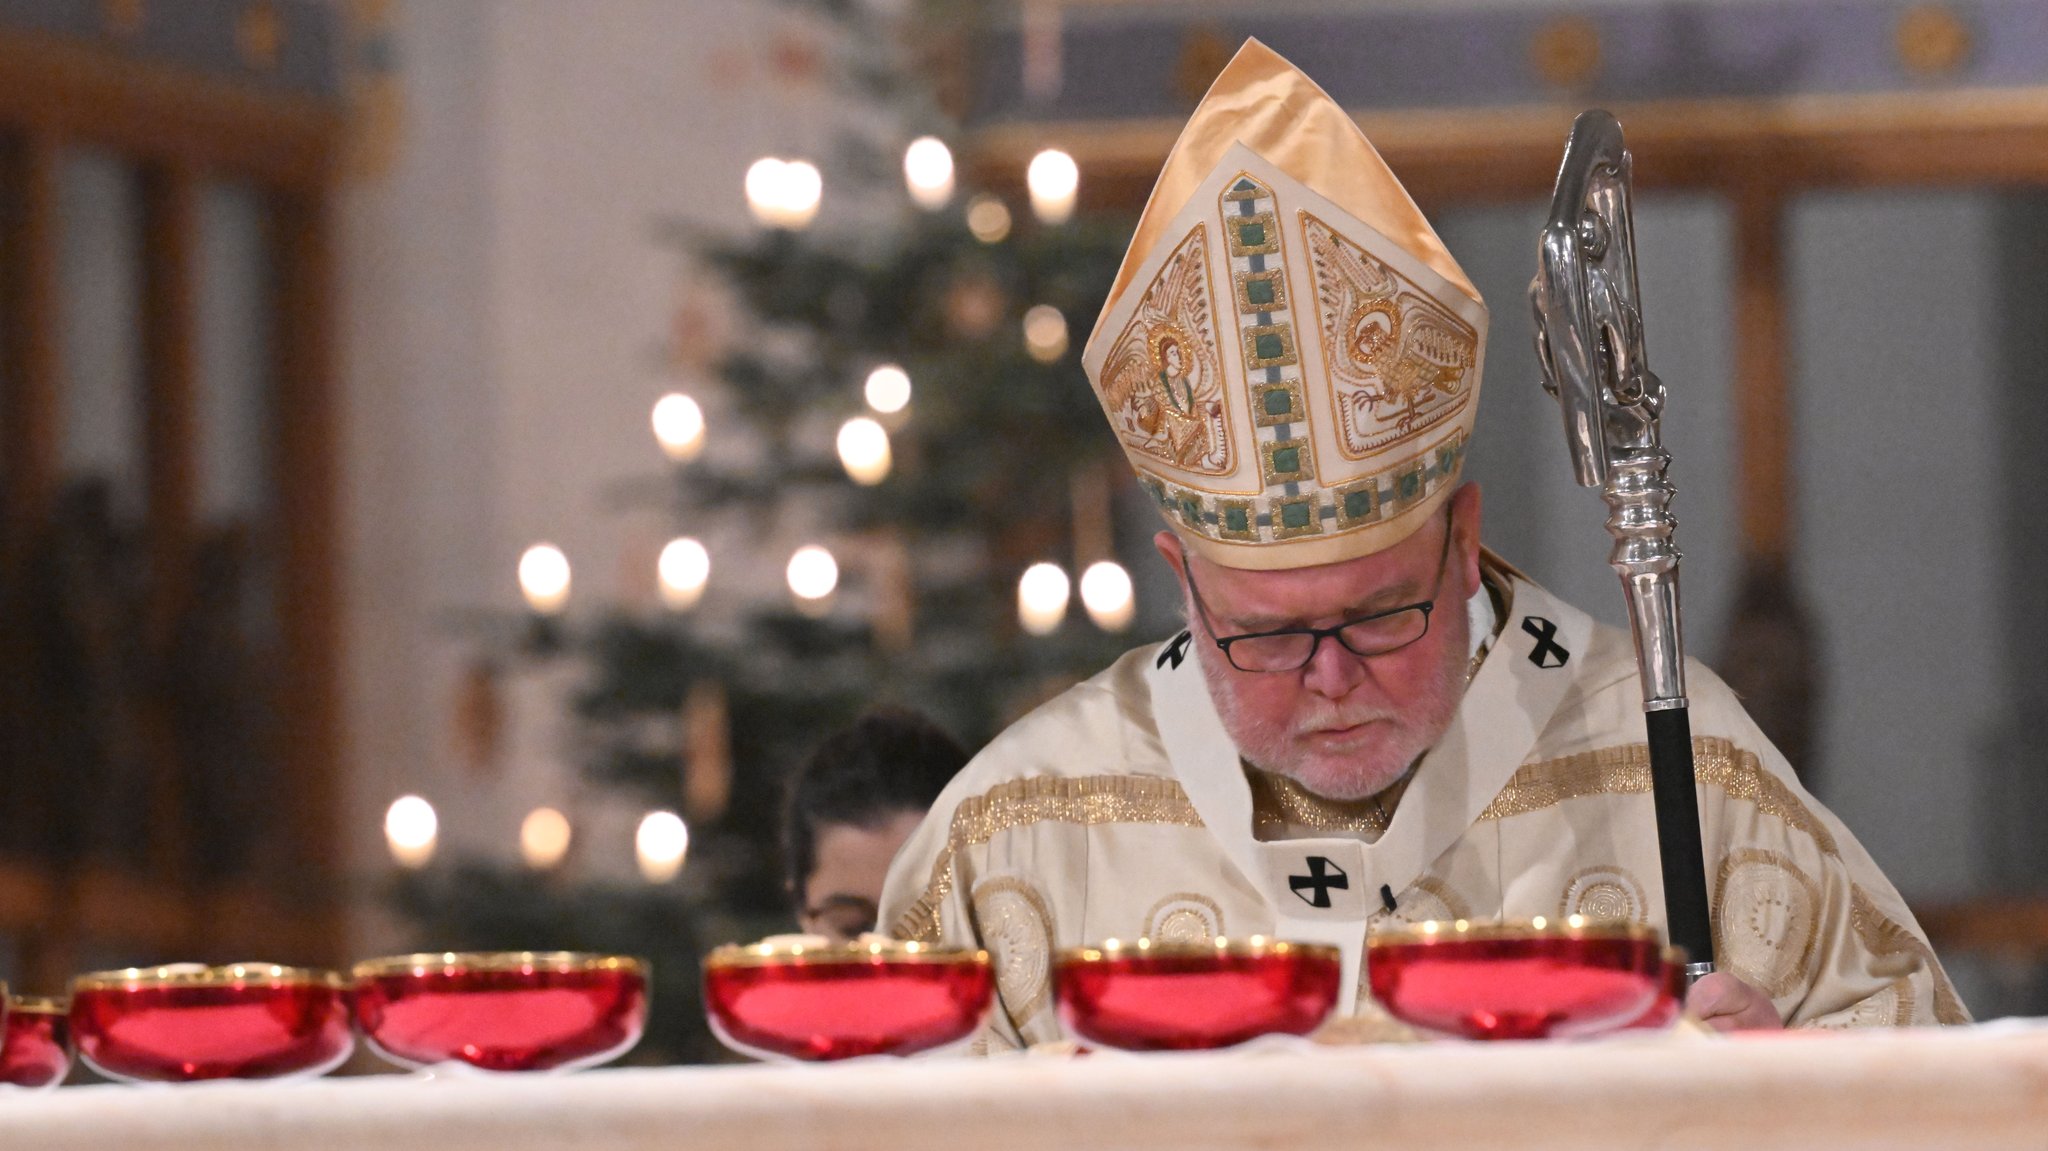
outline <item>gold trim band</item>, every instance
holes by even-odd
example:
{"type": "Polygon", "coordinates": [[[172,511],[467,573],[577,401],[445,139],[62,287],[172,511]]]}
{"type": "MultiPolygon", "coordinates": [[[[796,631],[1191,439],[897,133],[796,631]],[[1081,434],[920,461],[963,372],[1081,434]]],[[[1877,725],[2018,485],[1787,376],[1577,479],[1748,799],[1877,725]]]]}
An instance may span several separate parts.
{"type": "Polygon", "coordinates": [[[984,950],[968,948],[935,948],[920,943],[888,940],[828,945],[821,947],[781,943],[727,944],[714,949],[703,961],[706,970],[784,966],[868,965],[880,963],[924,966],[989,965],[989,954],[984,950]]]}
{"type": "Polygon", "coordinates": [[[322,986],[345,991],[348,981],[337,971],[255,963],[237,963],[224,965],[174,964],[151,968],[133,968],[80,974],[72,981],[73,993],[108,990],[140,990],[171,987],[232,987],[252,984],[277,987],[322,986]]]}
{"type": "Polygon", "coordinates": [[[562,951],[558,952],[462,952],[420,953],[383,957],[362,961],[353,966],[353,975],[357,980],[413,973],[482,972],[524,972],[530,970],[569,974],[597,971],[618,971],[645,976],[645,966],[641,960],[628,956],[562,951]]]}
{"type": "MultiPolygon", "coordinates": [[[[1647,743],[1632,743],[1523,765],[1479,816],[1479,820],[1496,820],[1546,809],[1567,800],[1607,794],[1650,793],[1651,783],[1647,743]]],[[[1746,801],[1811,837],[1824,855],[1840,856],[1832,833],[1779,778],[1764,769],[1758,756],[1721,737],[1698,737],[1692,740],[1697,781],[1719,788],[1732,798],[1746,801]]]]}
{"type": "Polygon", "coordinates": [[[898,919],[892,932],[897,938],[936,943],[944,936],[939,908],[956,883],[956,856],[968,847],[985,843],[1001,832],[1041,822],[1065,822],[1087,826],[1128,823],[1199,827],[1204,824],[1178,781],[1162,776],[1115,775],[1065,777],[1040,775],[1008,781],[960,802],[951,818],[948,841],[935,860],[927,890],[898,919]]]}
{"type": "Polygon", "coordinates": [[[1060,965],[1150,959],[1254,958],[1292,956],[1336,962],[1341,961],[1341,950],[1333,945],[1270,939],[1261,935],[1236,939],[1218,938],[1210,943],[1163,942],[1141,938],[1127,944],[1117,940],[1108,940],[1098,945],[1063,948],[1056,953],[1055,962],[1060,965]]]}
{"type": "Polygon", "coordinates": [[[1573,940],[1605,940],[1658,943],[1662,952],[1676,949],[1662,947],[1661,936],[1649,926],[1629,921],[1606,920],[1588,921],[1578,916],[1571,916],[1561,921],[1538,917],[1527,920],[1498,922],[1434,921],[1374,932],[1366,939],[1368,949],[1419,944],[1427,945],[1472,942],[1568,939],[1573,940]]]}

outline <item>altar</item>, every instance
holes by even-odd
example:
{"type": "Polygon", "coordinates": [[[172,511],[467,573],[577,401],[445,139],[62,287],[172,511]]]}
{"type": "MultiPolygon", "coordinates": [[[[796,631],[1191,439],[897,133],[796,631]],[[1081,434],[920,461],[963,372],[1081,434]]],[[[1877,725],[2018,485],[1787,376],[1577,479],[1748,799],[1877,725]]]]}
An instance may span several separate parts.
{"type": "Polygon", "coordinates": [[[872,1149],[1085,1147],[1209,1149],[1441,1146],[1728,1148],[2038,1148],[2048,1143],[2048,1026],[2008,1021],[1960,1029],[1845,1034],[1805,1032],[1733,1040],[1675,1035],[1576,1043],[1435,1044],[1324,1049],[1297,1042],[1223,1054],[860,1061],[827,1067],[790,1065],[609,1070],[559,1077],[359,1077],[292,1083],[220,1083],[158,1088],[92,1087],[0,1099],[0,1147],[61,1151],[494,1151],[727,1147],[872,1149]]]}

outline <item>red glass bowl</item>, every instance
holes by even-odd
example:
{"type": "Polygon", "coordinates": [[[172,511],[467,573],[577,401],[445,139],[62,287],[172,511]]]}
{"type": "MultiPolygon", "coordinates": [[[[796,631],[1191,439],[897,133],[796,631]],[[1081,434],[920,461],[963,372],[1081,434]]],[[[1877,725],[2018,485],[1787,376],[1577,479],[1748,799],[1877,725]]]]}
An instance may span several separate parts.
{"type": "Polygon", "coordinates": [[[878,941],[823,946],[795,943],[728,945],[711,952],[704,963],[704,997],[713,1030],[728,1047],[753,1057],[821,1061],[872,1055],[907,1055],[942,1047],[971,1036],[986,1018],[993,998],[994,978],[987,954],[978,950],[929,948],[916,943],[878,941]]]}
{"type": "Polygon", "coordinates": [[[419,954],[369,960],[355,966],[357,1022],[370,1046],[386,1059],[412,1068],[456,1062],[489,1071],[568,1071],[599,1065],[625,1054],[641,1039],[649,1006],[644,964],[631,957],[569,953],[500,952],[419,954]]]}
{"type": "Polygon", "coordinates": [[[1242,940],[1217,939],[1213,944],[1165,944],[1142,940],[1065,950],[1056,958],[1054,988],[1060,1019],[1068,1032],[1099,1046],[1135,1051],[1205,1049],[1233,1046],[1267,1034],[1305,1035],[1320,1025],[1338,1002],[1342,967],[1336,947],[1249,938],[1242,940]]]}
{"type": "Polygon", "coordinates": [[[1685,970],[1687,959],[1685,950],[1674,947],[1666,947],[1663,952],[1658,994],[1651,1006],[1639,1017],[1626,1025],[1626,1029],[1662,1029],[1674,1025],[1682,1015],[1690,981],[1685,970]]]}
{"type": "Polygon", "coordinates": [[[342,1063],[353,1049],[345,983],[337,973],[258,964],[236,964],[217,967],[182,964],[164,967],[103,972],[81,976],[74,981],[69,1018],[78,1053],[98,1073],[118,1080],[175,1082],[227,1078],[266,1078],[319,1075],[342,1063]]]}
{"type": "Polygon", "coordinates": [[[1665,979],[1661,945],[1651,929],[1631,923],[1588,923],[1573,917],[1563,923],[1539,919],[1513,924],[1425,923],[1412,929],[1378,934],[1368,939],[1368,976],[1372,994],[1395,1017],[1423,1031],[1480,1040],[1587,1036],[1614,1030],[1642,1017],[1654,1007],[1665,979]]]}
{"type": "Polygon", "coordinates": [[[0,1038],[0,1084],[27,1089],[42,1089],[57,1086],[68,1074],[72,1059],[67,1003],[61,1000],[38,997],[15,997],[8,1002],[5,1015],[4,1038],[0,1038]]]}

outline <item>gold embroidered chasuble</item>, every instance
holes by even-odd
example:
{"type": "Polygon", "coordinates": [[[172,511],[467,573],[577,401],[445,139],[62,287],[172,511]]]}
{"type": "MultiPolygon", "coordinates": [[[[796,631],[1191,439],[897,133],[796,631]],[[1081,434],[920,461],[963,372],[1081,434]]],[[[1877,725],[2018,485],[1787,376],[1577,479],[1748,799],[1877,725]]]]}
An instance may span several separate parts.
{"type": "MultiPolygon", "coordinates": [[[[1663,899],[1639,690],[1630,640],[1513,574],[1499,637],[1480,664],[1450,729],[1419,765],[1389,819],[1297,801],[1255,788],[1214,711],[1195,655],[1175,661],[1171,646],[1138,649],[1010,727],[960,773],[892,865],[880,923],[901,938],[987,947],[998,968],[999,1005],[986,1043],[997,1048],[1060,1038],[1049,986],[1054,951],[1110,938],[1191,940],[1259,934],[1336,944],[1346,957],[1345,1011],[1366,1010],[1360,968],[1366,932],[1386,923],[1582,914],[1663,925],[1663,899]]],[[[1966,1022],[1968,1017],[1906,905],[1846,827],[1810,797],[1720,679],[1695,662],[1688,670],[1700,802],[1719,966],[1768,993],[1787,1024],[1835,1027],[1966,1022]]]]}

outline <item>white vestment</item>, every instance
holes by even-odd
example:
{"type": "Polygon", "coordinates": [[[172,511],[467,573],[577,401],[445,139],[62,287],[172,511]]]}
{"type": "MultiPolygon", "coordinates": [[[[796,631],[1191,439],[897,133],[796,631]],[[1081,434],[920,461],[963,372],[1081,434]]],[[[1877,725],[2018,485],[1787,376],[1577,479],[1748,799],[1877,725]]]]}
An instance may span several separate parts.
{"type": "MultiPolygon", "coordinates": [[[[1383,833],[1368,843],[1356,821],[1299,799],[1276,817],[1267,786],[1260,799],[1216,713],[1195,653],[1172,645],[1135,650],[1007,729],[956,777],[893,864],[884,895],[881,928],[901,938],[986,947],[997,965],[1000,1002],[987,1042],[1014,1045],[1060,1038],[1049,985],[1057,949],[1137,936],[1183,941],[1257,934],[1337,945],[1347,965],[1343,1011],[1360,1011],[1364,937],[1383,923],[1576,915],[1663,924],[1663,900],[1641,699],[1631,641],[1506,568],[1488,570],[1505,601],[1499,637],[1477,669],[1450,729],[1419,765],[1383,833]]],[[[1724,684],[1701,664],[1687,665],[1699,800],[1719,967],[1768,993],[1788,1025],[1843,1026],[1954,1023],[1969,1018],[1907,907],[1851,833],[1807,793],[1724,684]]]]}

